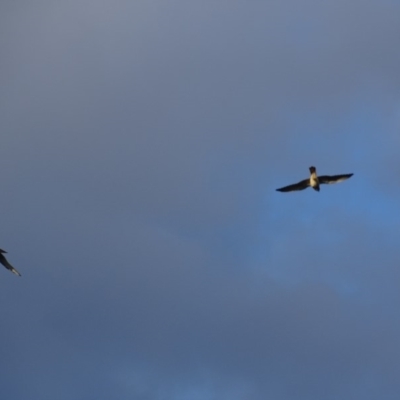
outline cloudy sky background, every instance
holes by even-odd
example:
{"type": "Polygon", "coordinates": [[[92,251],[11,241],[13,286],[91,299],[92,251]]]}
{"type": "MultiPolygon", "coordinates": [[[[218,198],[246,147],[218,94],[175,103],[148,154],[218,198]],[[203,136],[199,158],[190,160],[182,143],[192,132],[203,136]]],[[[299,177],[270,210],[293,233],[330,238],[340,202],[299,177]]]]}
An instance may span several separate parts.
{"type": "Polygon", "coordinates": [[[275,400],[398,399],[400,360],[400,154],[400,2],[385,0],[166,1],[151,0],[3,1],[0,6],[0,114],[1,220],[0,247],[8,251],[8,260],[24,275],[20,278],[0,269],[2,328],[0,332],[0,398],[12,400],[171,400],[275,400]],[[311,164],[322,174],[356,173],[351,180],[335,186],[323,186],[321,192],[277,193],[276,188],[305,178],[311,164]]]}

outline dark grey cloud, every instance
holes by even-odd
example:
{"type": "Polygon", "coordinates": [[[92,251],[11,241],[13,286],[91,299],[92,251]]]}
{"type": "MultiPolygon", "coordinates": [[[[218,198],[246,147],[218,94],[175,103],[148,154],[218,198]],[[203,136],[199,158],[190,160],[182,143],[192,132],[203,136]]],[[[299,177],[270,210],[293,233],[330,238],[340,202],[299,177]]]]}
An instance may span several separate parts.
{"type": "Polygon", "coordinates": [[[1,397],[12,399],[252,399],[393,399],[398,395],[399,341],[398,227],[399,171],[397,152],[399,120],[399,5],[392,1],[308,2],[280,1],[260,2],[102,1],[58,2],[4,2],[0,7],[1,94],[0,102],[2,209],[1,247],[8,251],[8,258],[23,275],[21,280],[2,270],[1,397]],[[276,193],[274,188],[304,178],[311,163],[323,174],[355,172],[353,179],[339,185],[292,195],[276,193]]]}

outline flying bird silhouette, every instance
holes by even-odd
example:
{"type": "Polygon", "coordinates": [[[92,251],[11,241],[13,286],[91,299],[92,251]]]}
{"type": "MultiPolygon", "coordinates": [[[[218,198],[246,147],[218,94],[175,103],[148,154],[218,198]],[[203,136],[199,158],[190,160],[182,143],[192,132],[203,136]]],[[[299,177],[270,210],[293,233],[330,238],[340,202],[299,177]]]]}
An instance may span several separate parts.
{"type": "Polygon", "coordinates": [[[315,191],[320,191],[319,184],[329,184],[338,183],[350,178],[354,174],[352,173],[348,174],[334,175],[331,176],[325,175],[317,177],[316,168],[312,166],[309,167],[310,173],[310,177],[295,184],[289,185],[275,190],[282,192],[286,192],[302,190],[306,189],[308,187],[312,187],[315,191]]]}
{"type": "Polygon", "coordinates": [[[4,250],[0,249],[0,263],[6,268],[15,274],[19,276],[21,276],[21,274],[11,265],[3,254],[4,253],[8,253],[4,250]]]}

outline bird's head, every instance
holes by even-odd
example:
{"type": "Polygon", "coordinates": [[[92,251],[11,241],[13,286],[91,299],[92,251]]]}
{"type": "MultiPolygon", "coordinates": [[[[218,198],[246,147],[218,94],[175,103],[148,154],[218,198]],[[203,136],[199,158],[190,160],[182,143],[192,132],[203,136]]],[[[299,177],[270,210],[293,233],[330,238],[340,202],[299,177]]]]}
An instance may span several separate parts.
{"type": "Polygon", "coordinates": [[[0,253],[7,253],[7,251],[0,249],[0,253]]]}
{"type": "Polygon", "coordinates": [[[315,173],[316,172],[316,168],[314,166],[310,166],[312,167],[309,167],[310,173],[315,173]]]}

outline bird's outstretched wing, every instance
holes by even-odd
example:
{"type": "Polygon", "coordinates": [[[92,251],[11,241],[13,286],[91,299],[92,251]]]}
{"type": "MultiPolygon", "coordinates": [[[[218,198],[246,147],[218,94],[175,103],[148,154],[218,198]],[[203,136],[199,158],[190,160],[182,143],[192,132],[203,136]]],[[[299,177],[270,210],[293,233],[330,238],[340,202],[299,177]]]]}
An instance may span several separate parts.
{"type": "Polygon", "coordinates": [[[352,176],[353,176],[353,173],[349,174],[345,174],[329,176],[328,175],[320,176],[319,175],[318,180],[320,184],[332,184],[341,182],[348,179],[352,176]]]}
{"type": "Polygon", "coordinates": [[[284,192],[296,191],[303,190],[310,186],[310,181],[309,179],[305,179],[295,184],[290,185],[280,188],[276,189],[277,191],[284,192]]]}
{"type": "Polygon", "coordinates": [[[11,267],[10,271],[11,269],[11,273],[12,272],[16,275],[21,277],[21,274],[13,267],[11,267]]]}
{"type": "Polygon", "coordinates": [[[22,275],[8,262],[8,261],[1,253],[0,255],[0,263],[6,268],[15,274],[15,275],[20,276],[22,275]]]}

